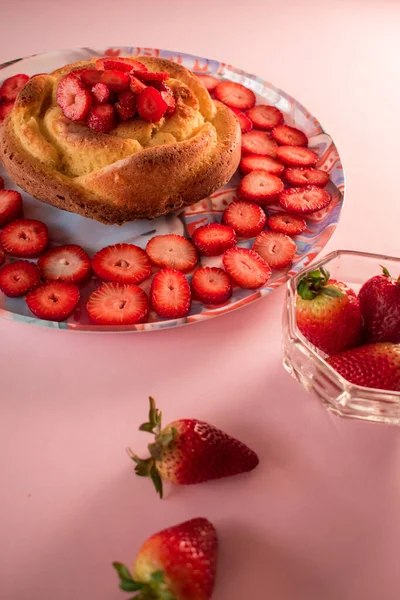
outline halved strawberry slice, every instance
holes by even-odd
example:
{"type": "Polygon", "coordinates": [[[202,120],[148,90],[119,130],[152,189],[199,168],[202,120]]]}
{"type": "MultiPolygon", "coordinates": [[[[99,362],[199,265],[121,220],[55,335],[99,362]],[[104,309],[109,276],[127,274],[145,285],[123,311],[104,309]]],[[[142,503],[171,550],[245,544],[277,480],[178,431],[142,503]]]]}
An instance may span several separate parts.
{"type": "Polygon", "coordinates": [[[96,68],[102,70],[116,70],[126,72],[130,72],[134,69],[146,71],[148,69],[142,63],[133,59],[127,58],[119,57],[116,59],[101,58],[96,61],[96,68]]]}
{"type": "Polygon", "coordinates": [[[305,167],[314,166],[318,161],[318,154],[311,149],[298,146],[279,146],[276,151],[276,157],[283,162],[286,166],[301,166],[305,167]]]}
{"type": "Polygon", "coordinates": [[[207,90],[208,92],[212,92],[217,86],[220,82],[218,79],[210,75],[206,74],[198,74],[200,73],[196,74],[198,78],[203,84],[207,90]]]}
{"type": "Polygon", "coordinates": [[[281,124],[272,129],[271,134],[272,136],[279,145],[286,146],[308,146],[308,139],[306,135],[300,130],[296,128],[281,124]]]}
{"type": "Polygon", "coordinates": [[[192,240],[195,245],[201,254],[207,256],[216,256],[221,254],[226,250],[236,244],[236,235],[234,229],[229,226],[217,223],[211,223],[197,228],[192,235],[192,240]]]}
{"type": "Polygon", "coordinates": [[[38,259],[38,265],[42,271],[43,279],[50,281],[60,281],[79,284],[87,280],[91,271],[91,262],[89,257],[85,251],[78,245],[71,244],[57,247],[50,250],[38,259]]]}
{"type": "Polygon", "coordinates": [[[138,284],[150,276],[152,269],[150,261],[145,251],[141,248],[132,244],[123,243],[106,247],[95,254],[92,260],[92,267],[94,272],[101,280],[122,283],[138,284]]]}
{"type": "Polygon", "coordinates": [[[146,251],[152,263],[161,268],[167,267],[184,272],[188,272],[192,270],[198,261],[198,255],[196,249],[190,241],[182,236],[173,234],[155,236],[149,241],[146,247],[146,251]]]}
{"type": "Polygon", "coordinates": [[[271,268],[257,253],[252,250],[238,247],[234,247],[226,251],[223,256],[223,263],[226,270],[234,282],[240,287],[247,289],[255,289],[265,284],[269,279],[271,275],[271,268]]]}
{"type": "Polygon", "coordinates": [[[310,167],[306,168],[296,167],[287,168],[284,176],[287,182],[291,185],[298,186],[311,185],[315,185],[319,187],[325,187],[329,180],[329,173],[316,168],[310,167]]]}
{"type": "Polygon", "coordinates": [[[193,275],[191,281],[191,286],[194,298],[206,304],[213,305],[218,305],[227,301],[232,296],[232,284],[229,275],[222,269],[214,267],[203,267],[196,270],[193,275]]]}
{"type": "Polygon", "coordinates": [[[131,91],[135,94],[140,94],[147,86],[142,82],[138,79],[132,75],[130,77],[130,87],[131,91]]]}
{"type": "Polygon", "coordinates": [[[108,103],[94,105],[90,110],[86,123],[88,127],[95,131],[104,133],[108,133],[116,127],[116,120],[114,106],[108,103]]]}
{"type": "Polygon", "coordinates": [[[49,282],[39,286],[28,293],[25,299],[28,307],[34,315],[41,319],[60,322],[68,318],[76,308],[80,298],[80,293],[78,288],[75,284],[60,282],[49,282]]]}
{"type": "Polygon", "coordinates": [[[4,262],[5,258],[5,254],[2,248],[0,246],[0,264],[1,266],[4,262]]]}
{"type": "Polygon", "coordinates": [[[139,323],[143,321],[147,315],[149,308],[149,302],[146,294],[141,288],[133,284],[111,283],[104,283],[94,292],[90,295],[86,307],[90,318],[95,324],[112,326],[119,325],[131,325],[139,323]]]}
{"type": "Polygon", "coordinates": [[[189,284],[184,274],[180,271],[174,269],[166,268],[158,272],[155,276],[152,283],[150,296],[151,298],[151,304],[153,308],[160,317],[172,319],[181,318],[185,317],[190,312],[191,296],[191,292],[189,284]]]}
{"type": "Polygon", "coordinates": [[[176,107],[176,104],[175,99],[171,91],[167,91],[165,90],[160,92],[163,99],[166,103],[168,107],[166,113],[166,114],[170,114],[174,112],[176,107]]]}
{"type": "Polygon", "coordinates": [[[254,130],[242,135],[242,154],[253,154],[257,155],[275,157],[278,146],[276,142],[272,139],[268,133],[254,130]]]}
{"type": "Polygon", "coordinates": [[[283,190],[279,196],[280,205],[286,210],[292,213],[299,214],[310,214],[318,211],[328,206],[332,199],[331,195],[325,190],[316,186],[308,186],[306,187],[290,188],[283,190]]]}
{"type": "Polygon", "coordinates": [[[299,234],[306,230],[307,226],[306,222],[303,218],[283,212],[279,212],[270,215],[268,219],[268,225],[271,230],[277,232],[283,233],[290,236],[298,235],[299,234]]]}
{"type": "Polygon", "coordinates": [[[287,235],[272,231],[262,231],[257,237],[252,247],[254,251],[258,254],[274,269],[281,269],[287,266],[292,262],[297,250],[295,242],[287,235]]]}
{"type": "Polygon", "coordinates": [[[253,127],[252,121],[247,117],[245,113],[237,109],[233,108],[231,108],[232,111],[236,116],[239,122],[242,134],[249,132],[253,127]]]}
{"type": "Polygon", "coordinates": [[[37,220],[25,219],[16,219],[4,227],[0,233],[0,243],[5,251],[9,254],[20,257],[33,257],[37,256],[43,252],[47,246],[48,242],[48,230],[46,225],[37,220]]]}
{"type": "Polygon", "coordinates": [[[119,92],[129,89],[130,85],[130,78],[128,74],[121,71],[115,70],[102,71],[100,81],[108,87],[110,91],[119,92]]]}
{"type": "Polygon", "coordinates": [[[14,190],[8,190],[0,189],[0,227],[3,227],[21,215],[22,211],[22,198],[20,193],[14,190]]]}
{"type": "Polygon", "coordinates": [[[167,72],[150,72],[146,70],[141,70],[133,69],[131,73],[135,77],[141,81],[145,83],[150,85],[154,82],[159,82],[168,80],[170,78],[170,74],[167,72]]]}
{"type": "Polygon", "coordinates": [[[138,110],[140,117],[151,122],[157,122],[162,118],[168,109],[168,105],[159,91],[154,88],[149,86],[144,89],[140,94],[138,100],[138,110]]]}
{"type": "Polygon", "coordinates": [[[236,108],[240,110],[246,110],[254,106],[256,102],[256,98],[254,92],[239,83],[230,81],[225,81],[218,83],[214,92],[215,98],[216,98],[231,108],[236,108]]]}
{"type": "Polygon", "coordinates": [[[25,74],[17,74],[6,79],[3,83],[0,88],[0,102],[14,102],[20,90],[25,84],[29,80],[29,76],[25,74]]]}
{"type": "Polygon", "coordinates": [[[11,102],[0,103],[0,123],[12,112],[14,104],[14,101],[9,101],[11,102]]]}
{"type": "Polygon", "coordinates": [[[18,260],[8,264],[0,270],[0,289],[7,297],[17,297],[25,295],[30,290],[38,285],[41,277],[41,272],[37,265],[31,262],[22,260],[18,260]]]}
{"type": "Polygon", "coordinates": [[[95,69],[86,68],[88,69],[84,69],[75,71],[73,72],[80,78],[84,85],[91,88],[101,81],[101,72],[95,69]]]}
{"type": "Polygon", "coordinates": [[[274,106],[266,105],[258,105],[248,110],[246,114],[253,124],[256,129],[268,131],[281,124],[284,120],[282,112],[274,106]]]}
{"type": "Polygon", "coordinates": [[[56,95],[58,104],[62,110],[64,116],[73,121],[82,120],[86,118],[92,104],[92,98],[89,90],[85,88],[85,86],[77,75],[73,73],[70,73],[61,79],[58,85],[56,95]]]}
{"type": "Polygon", "coordinates": [[[239,169],[243,175],[247,174],[255,170],[262,170],[275,175],[280,176],[283,172],[285,168],[280,162],[275,159],[268,156],[252,155],[247,155],[242,158],[239,167],[239,169]]]}
{"type": "Polygon", "coordinates": [[[136,96],[131,90],[127,90],[118,94],[118,100],[115,104],[115,109],[120,119],[124,121],[129,119],[133,117],[136,113],[136,96]]]}
{"type": "Polygon", "coordinates": [[[100,104],[108,102],[108,101],[110,97],[110,91],[108,87],[103,83],[99,82],[94,85],[91,90],[93,103],[96,104],[100,104]]]}
{"type": "Polygon", "coordinates": [[[253,171],[243,177],[239,185],[237,190],[239,198],[249,200],[257,203],[263,206],[274,202],[277,196],[284,188],[284,184],[280,178],[270,173],[261,170],[259,171],[253,171]]]}
{"type": "Polygon", "coordinates": [[[0,190],[4,188],[4,180],[0,175],[0,190]]]}
{"type": "Polygon", "coordinates": [[[242,200],[238,200],[231,203],[225,210],[222,217],[222,223],[233,228],[238,236],[248,238],[254,237],[260,233],[264,228],[266,223],[266,215],[262,208],[258,205],[252,202],[242,200]]]}

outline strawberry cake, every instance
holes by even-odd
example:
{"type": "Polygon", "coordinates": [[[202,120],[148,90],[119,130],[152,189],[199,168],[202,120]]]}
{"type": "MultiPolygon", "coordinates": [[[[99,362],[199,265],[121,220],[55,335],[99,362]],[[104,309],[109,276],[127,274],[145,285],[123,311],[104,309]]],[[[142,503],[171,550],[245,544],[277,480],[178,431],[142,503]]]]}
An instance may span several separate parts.
{"type": "Polygon", "coordinates": [[[165,59],[139,56],[111,59],[96,59],[70,64],[50,74],[41,74],[31,78],[21,89],[10,113],[5,119],[0,132],[1,160],[14,182],[38,199],[61,209],[79,214],[106,224],[119,224],[139,218],[154,218],[195,202],[209,195],[228,181],[237,169],[241,151],[241,135],[239,123],[232,111],[220,101],[212,99],[203,82],[183,66],[165,59]]]}

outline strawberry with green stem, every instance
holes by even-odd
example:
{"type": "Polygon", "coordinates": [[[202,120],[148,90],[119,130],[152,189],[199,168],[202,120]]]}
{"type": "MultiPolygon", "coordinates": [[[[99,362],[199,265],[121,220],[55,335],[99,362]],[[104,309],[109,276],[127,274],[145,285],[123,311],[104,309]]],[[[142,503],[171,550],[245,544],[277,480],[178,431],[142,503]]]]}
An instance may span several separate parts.
{"type": "Polygon", "coordinates": [[[362,321],[359,301],[355,292],[342,282],[330,278],[329,273],[322,267],[306,274],[301,278],[297,286],[296,309],[296,318],[297,326],[303,335],[315,346],[324,352],[330,355],[358,345],[361,339],[361,333],[362,321]]]}
{"type": "Polygon", "coordinates": [[[163,479],[183,485],[189,485],[234,475],[254,469],[258,464],[259,460],[257,455],[246,445],[213,426],[195,419],[182,419],[172,422],[162,429],[162,414],[156,407],[154,399],[150,397],[149,421],[140,425],[139,430],[151,433],[155,436],[155,441],[148,446],[150,457],[146,459],[141,459],[129,449],[128,454],[136,464],[135,471],[137,475],[151,478],[156,490],[161,498],[163,497],[163,479]]]}
{"type": "Polygon", "coordinates": [[[195,518],[168,528],[153,535],[144,543],[139,552],[135,562],[132,575],[127,567],[116,561],[113,565],[119,576],[121,589],[128,592],[137,592],[134,600],[210,600],[214,585],[217,559],[218,545],[217,533],[213,525],[206,518],[195,518]]]}

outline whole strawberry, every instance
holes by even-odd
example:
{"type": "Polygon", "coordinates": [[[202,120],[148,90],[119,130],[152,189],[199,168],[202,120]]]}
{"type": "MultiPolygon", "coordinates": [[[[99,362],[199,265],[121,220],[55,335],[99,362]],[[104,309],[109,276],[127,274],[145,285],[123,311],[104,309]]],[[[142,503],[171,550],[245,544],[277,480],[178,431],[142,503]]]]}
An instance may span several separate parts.
{"type": "Polygon", "coordinates": [[[391,277],[389,271],[383,266],[383,274],[375,276],[368,280],[361,288],[358,295],[364,324],[364,337],[366,342],[383,342],[388,341],[396,343],[400,343],[400,275],[398,279],[391,277]]]}
{"type": "Polygon", "coordinates": [[[358,345],[361,339],[361,331],[362,322],[359,301],[354,291],[342,282],[329,278],[329,273],[323,268],[307,273],[299,282],[297,287],[296,308],[296,317],[297,327],[312,344],[327,354],[330,355],[358,345]]]}
{"type": "Polygon", "coordinates": [[[387,342],[369,344],[348,350],[337,354],[327,359],[327,362],[346,379],[352,383],[361,386],[382,389],[392,391],[400,391],[400,344],[396,344],[387,342]]]}
{"type": "Polygon", "coordinates": [[[258,464],[259,460],[257,455],[250,449],[246,445],[213,426],[195,419],[181,419],[170,423],[165,428],[161,429],[161,413],[157,410],[154,400],[150,398],[149,421],[141,425],[139,429],[143,431],[147,431],[155,435],[155,441],[148,446],[150,454],[149,459],[140,459],[131,450],[127,451],[136,464],[135,471],[137,475],[151,477],[155,487],[161,498],[163,494],[162,479],[185,485],[194,484],[238,474],[254,469],[258,464]]]}
{"type": "Polygon", "coordinates": [[[217,534],[213,525],[206,518],[195,518],[164,530],[151,536],[143,545],[138,554],[133,569],[133,576],[123,564],[114,561],[113,566],[117,570],[120,580],[120,588],[125,591],[137,593],[134,600],[209,600],[213,591],[216,569],[218,546],[217,534]]]}

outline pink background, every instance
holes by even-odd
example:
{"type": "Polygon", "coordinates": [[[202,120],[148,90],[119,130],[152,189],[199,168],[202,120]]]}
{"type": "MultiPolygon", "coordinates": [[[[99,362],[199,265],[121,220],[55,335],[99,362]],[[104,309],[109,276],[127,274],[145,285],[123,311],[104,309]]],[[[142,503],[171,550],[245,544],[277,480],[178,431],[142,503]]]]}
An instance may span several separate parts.
{"type": "MultiPolygon", "coordinates": [[[[267,298],[222,318],[180,329],[133,335],[92,335],[48,330],[0,320],[0,598],[6,600],[78,600],[89,597],[104,600],[123,598],[110,565],[112,560],[132,562],[141,542],[156,530],[194,516],[206,516],[216,524],[222,546],[214,600],[242,600],[251,597],[285,600],[394,600],[399,598],[400,504],[400,436],[398,428],[342,420],[332,417],[282,369],[280,348],[281,316],[284,293],[282,288],[267,298]],[[135,429],[146,413],[149,393],[157,399],[167,421],[180,417],[196,417],[213,423],[248,443],[260,454],[261,466],[251,474],[191,488],[167,487],[166,500],[159,502],[148,481],[137,479],[124,449],[129,445],[143,452],[147,437],[135,429]]],[[[57,48],[132,45],[175,49],[222,60],[264,77],[300,100],[319,119],[339,147],[347,176],[347,198],[340,225],[325,251],[346,248],[399,255],[399,109],[400,3],[380,0],[292,1],[231,0],[119,2],[3,0],[1,12],[0,61],[57,48]]]]}

